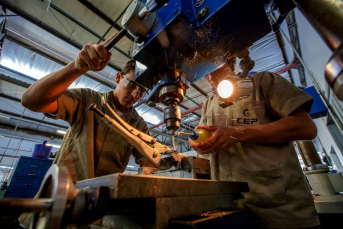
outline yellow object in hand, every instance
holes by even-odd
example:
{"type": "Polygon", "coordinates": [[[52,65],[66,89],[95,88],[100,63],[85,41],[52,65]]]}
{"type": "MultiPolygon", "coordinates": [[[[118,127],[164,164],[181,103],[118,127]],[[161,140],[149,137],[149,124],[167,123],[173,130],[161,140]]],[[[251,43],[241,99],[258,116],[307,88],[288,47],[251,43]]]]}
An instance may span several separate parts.
{"type": "Polygon", "coordinates": [[[197,143],[203,142],[207,140],[208,138],[212,136],[213,133],[208,131],[205,129],[197,129],[192,131],[192,133],[195,135],[188,137],[192,140],[197,143]]]}

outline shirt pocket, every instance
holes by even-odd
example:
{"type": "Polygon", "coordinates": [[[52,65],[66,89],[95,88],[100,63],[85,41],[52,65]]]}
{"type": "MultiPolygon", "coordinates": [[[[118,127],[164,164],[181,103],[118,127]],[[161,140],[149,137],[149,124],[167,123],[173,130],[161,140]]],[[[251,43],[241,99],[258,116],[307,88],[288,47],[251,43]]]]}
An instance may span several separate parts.
{"type": "Polygon", "coordinates": [[[280,168],[276,167],[271,169],[265,170],[255,171],[251,171],[241,167],[239,170],[241,181],[248,183],[249,188],[249,192],[243,194],[246,199],[243,200],[244,204],[251,205],[262,208],[272,208],[277,207],[283,205],[287,203],[286,192],[283,180],[281,173],[280,168]]]}

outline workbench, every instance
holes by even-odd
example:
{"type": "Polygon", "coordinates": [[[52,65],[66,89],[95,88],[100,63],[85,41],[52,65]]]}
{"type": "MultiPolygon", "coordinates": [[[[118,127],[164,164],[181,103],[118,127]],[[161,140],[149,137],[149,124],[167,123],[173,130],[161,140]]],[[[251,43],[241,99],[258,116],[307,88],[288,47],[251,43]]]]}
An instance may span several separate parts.
{"type": "Polygon", "coordinates": [[[80,189],[88,187],[109,187],[110,195],[109,210],[103,218],[102,224],[100,228],[146,228],[163,229],[168,228],[170,220],[197,214],[226,209],[233,209],[236,196],[239,196],[241,192],[249,192],[248,184],[244,182],[238,182],[220,181],[196,179],[161,177],[124,174],[119,173],[81,181],[76,183],[75,188],[80,189]]]}

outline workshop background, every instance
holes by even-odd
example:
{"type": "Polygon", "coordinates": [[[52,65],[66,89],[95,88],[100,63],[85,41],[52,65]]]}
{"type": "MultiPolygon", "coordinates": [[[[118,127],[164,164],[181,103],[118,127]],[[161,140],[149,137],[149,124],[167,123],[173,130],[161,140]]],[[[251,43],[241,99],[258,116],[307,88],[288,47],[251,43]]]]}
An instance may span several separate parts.
{"type": "MultiPolygon", "coordinates": [[[[44,142],[52,147],[52,156],[57,153],[68,124],[63,121],[50,119],[39,113],[32,112],[21,105],[21,98],[24,91],[37,80],[69,63],[76,57],[82,46],[91,42],[98,43],[122,29],[121,19],[131,0],[112,1],[86,0],[56,0],[48,1],[26,0],[0,0],[0,19],[0,153],[0,182],[7,180],[17,159],[21,156],[32,156],[35,146],[44,142]]],[[[326,109],[312,115],[319,131],[317,138],[313,141],[319,154],[332,169],[343,173],[343,102],[337,99],[325,80],[324,73],[326,65],[332,53],[317,33],[298,9],[293,9],[282,23],[281,30],[286,47],[280,49],[273,31],[255,43],[249,48],[250,56],[255,62],[254,72],[267,71],[279,73],[288,80],[303,89],[313,89],[318,103],[322,102],[326,109]]],[[[97,91],[104,92],[112,90],[115,86],[114,78],[116,74],[132,56],[133,38],[128,34],[111,49],[113,55],[110,64],[102,72],[88,72],[72,84],[69,88],[90,88],[97,91]]],[[[180,104],[182,115],[180,131],[188,131],[193,129],[198,125],[201,113],[201,105],[212,90],[203,79],[192,84],[186,93],[184,101],[180,104]]],[[[149,125],[151,134],[160,142],[172,146],[171,135],[167,133],[163,120],[163,111],[164,105],[160,104],[153,108],[146,105],[144,99],[134,105],[138,112],[149,125]]],[[[189,145],[186,137],[176,136],[177,151],[192,155],[196,154],[189,145]]],[[[131,159],[126,173],[136,173],[139,167],[131,159]]],[[[268,17],[272,24],[279,15],[275,14],[268,17]]],[[[239,72],[238,63],[235,72],[239,72]]],[[[300,155],[299,159],[302,164],[300,155]]]]}

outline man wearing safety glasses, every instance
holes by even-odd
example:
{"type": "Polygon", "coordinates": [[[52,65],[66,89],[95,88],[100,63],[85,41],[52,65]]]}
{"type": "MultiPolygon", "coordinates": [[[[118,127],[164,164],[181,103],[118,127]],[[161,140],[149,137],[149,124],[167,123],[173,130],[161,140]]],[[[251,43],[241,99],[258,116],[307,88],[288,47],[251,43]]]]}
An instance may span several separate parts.
{"type": "Polygon", "coordinates": [[[118,115],[131,126],[147,134],[149,128],[133,107],[133,104],[142,98],[148,89],[134,81],[135,61],[133,60],[129,61],[122,70],[116,74],[115,81],[117,85],[114,91],[106,93],[100,93],[93,90],[84,88],[68,89],[69,86],[79,77],[88,71],[101,71],[106,67],[111,58],[111,53],[106,51],[105,46],[112,38],[112,36],[101,44],[96,44],[92,43],[85,45],[76,58],[76,59],[64,67],[52,73],[32,84],[22,96],[22,105],[35,112],[42,112],[48,117],[56,119],[62,119],[68,122],[70,126],[64,138],[59,151],[56,156],[54,163],[66,166],[74,182],[95,177],[116,173],[124,172],[129,161],[131,154],[141,166],[148,165],[148,162],[121,136],[105,124],[97,114],[88,110],[90,104],[95,103],[103,113],[107,113],[101,102],[101,97],[104,96],[105,100],[118,115]]]}

